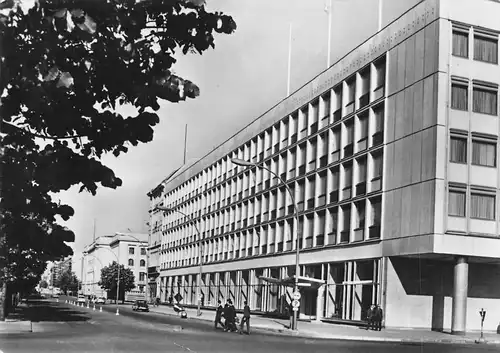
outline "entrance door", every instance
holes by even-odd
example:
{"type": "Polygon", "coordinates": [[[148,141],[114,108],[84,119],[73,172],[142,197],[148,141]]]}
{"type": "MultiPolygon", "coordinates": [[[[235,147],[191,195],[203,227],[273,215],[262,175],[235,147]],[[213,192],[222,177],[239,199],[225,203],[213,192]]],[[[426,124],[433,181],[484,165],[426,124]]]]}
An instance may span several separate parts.
{"type": "Polygon", "coordinates": [[[300,309],[302,319],[311,320],[315,320],[316,318],[317,295],[317,289],[304,289],[301,294],[302,294],[301,303],[301,311],[300,309]]]}

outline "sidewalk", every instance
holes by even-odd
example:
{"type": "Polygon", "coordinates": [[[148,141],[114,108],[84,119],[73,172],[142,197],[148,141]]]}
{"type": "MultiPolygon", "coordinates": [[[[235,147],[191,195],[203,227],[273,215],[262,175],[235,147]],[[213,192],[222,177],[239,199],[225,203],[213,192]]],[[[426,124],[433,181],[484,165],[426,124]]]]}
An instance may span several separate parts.
{"type": "Polygon", "coordinates": [[[28,312],[30,310],[27,302],[23,302],[18,305],[14,310],[14,312],[10,313],[4,322],[0,321],[0,335],[5,334],[24,333],[28,332],[32,332],[32,324],[28,317],[29,317],[28,312]]]}
{"type": "MultiPolygon", "coordinates": [[[[314,322],[299,321],[298,326],[298,332],[288,329],[289,320],[262,317],[254,314],[251,318],[251,331],[256,332],[272,332],[278,334],[310,338],[347,340],[362,341],[397,342],[404,343],[437,343],[460,344],[472,344],[476,343],[480,336],[480,332],[471,332],[464,336],[455,336],[445,332],[436,332],[428,330],[412,329],[384,329],[381,331],[374,331],[352,326],[314,322]]],[[[215,311],[209,310],[201,310],[202,315],[198,317],[196,309],[188,308],[186,310],[189,320],[201,320],[213,323],[215,315],[215,311]]],[[[178,316],[170,306],[161,305],[160,307],[150,306],[150,311],[167,315],[178,316]]],[[[484,334],[485,343],[500,345],[500,335],[490,332],[484,334]]]]}

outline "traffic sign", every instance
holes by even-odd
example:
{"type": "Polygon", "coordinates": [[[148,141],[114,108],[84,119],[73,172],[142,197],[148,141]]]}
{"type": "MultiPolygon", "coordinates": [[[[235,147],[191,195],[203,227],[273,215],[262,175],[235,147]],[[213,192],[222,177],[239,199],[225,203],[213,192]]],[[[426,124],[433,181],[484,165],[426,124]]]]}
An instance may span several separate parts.
{"type": "Polygon", "coordinates": [[[300,292],[296,291],[298,292],[294,292],[293,295],[293,299],[295,300],[299,300],[301,299],[301,295],[300,292]]]}
{"type": "Polygon", "coordinates": [[[293,311],[297,311],[300,309],[297,307],[293,307],[292,309],[293,311]]]}
{"type": "Polygon", "coordinates": [[[295,307],[299,307],[300,306],[300,302],[298,300],[294,300],[292,301],[292,305],[295,309],[295,307]]]}
{"type": "Polygon", "coordinates": [[[183,298],[181,294],[179,293],[177,293],[174,297],[174,298],[177,302],[181,302],[183,298]]]}

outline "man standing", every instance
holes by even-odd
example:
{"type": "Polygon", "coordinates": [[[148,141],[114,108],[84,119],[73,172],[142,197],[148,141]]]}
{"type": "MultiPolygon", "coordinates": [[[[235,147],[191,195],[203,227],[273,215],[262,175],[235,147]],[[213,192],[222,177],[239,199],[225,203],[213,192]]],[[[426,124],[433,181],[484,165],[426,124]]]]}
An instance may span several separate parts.
{"type": "Polygon", "coordinates": [[[372,305],[368,308],[367,315],[367,326],[366,330],[368,330],[374,327],[374,314],[373,316],[374,306],[372,305]]]}
{"type": "Polygon", "coordinates": [[[247,329],[247,333],[249,336],[250,332],[250,309],[247,303],[247,301],[244,302],[243,317],[240,324],[240,334],[244,333],[243,332],[243,327],[244,323],[246,323],[247,329]]]}
{"type": "Polygon", "coordinates": [[[232,299],[228,299],[225,309],[224,308],[225,326],[226,326],[225,331],[229,331],[230,332],[234,330],[237,330],[235,324],[235,318],[236,312],[231,300],[232,299]]]}
{"type": "Polygon", "coordinates": [[[375,328],[376,331],[381,331],[382,324],[383,312],[382,308],[380,308],[378,304],[376,304],[374,309],[373,316],[374,316],[375,328]]]}
{"type": "Polygon", "coordinates": [[[222,315],[223,311],[223,308],[220,300],[218,300],[218,306],[216,310],[215,323],[215,328],[216,330],[219,323],[223,329],[224,327],[224,325],[221,320],[222,315]]]}

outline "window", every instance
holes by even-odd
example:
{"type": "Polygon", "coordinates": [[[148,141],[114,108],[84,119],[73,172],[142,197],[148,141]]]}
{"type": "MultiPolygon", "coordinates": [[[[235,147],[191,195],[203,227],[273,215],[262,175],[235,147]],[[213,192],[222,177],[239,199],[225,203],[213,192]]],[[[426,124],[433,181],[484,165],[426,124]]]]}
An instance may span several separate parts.
{"type": "Polygon", "coordinates": [[[496,36],[485,34],[480,34],[474,33],[474,60],[482,61],[497,64],[498,62],[498,39],[496,36]]]}
{"type": "Polygon", "coordinates": [[[135,251],[135,248],[131,247],[129,247],[129,253],[130,255],[134,255],[135,251]]]}
{"type": "Polygon", "coordinates": [[[455,83],[452,83],[451,98],[451,108],[454,109],[466,111],[468,110],[468,89],[467,85],[455,83]]]}
{"type": "Polygon", "coordinates": [[[471,218],[476,218],[490,220],[495,220],[495,195],[490,195],[479,193],[471,192],[471,218]]]}
{"type": "Polygon", "coordinates": [[[450,162],[459,163],[467,163],[467,137],[451,136],[450,139],[450,162]]]}
{"type": "Polygon", "coordinates": [[[382,96],[383,96],[384,92],[385,83],[386,69],[386,63],[385,56],[384,58],[375,63],[376,76],[375,80],[376,80],[375,84],[374,93],[374,101],[382,96]]]}
{"type": "Polygon", "coordinates": [[[468,39],[469,35],[468,29],[464,30],[454,29],[452,33],[452,53],[454,56],[465,57],[463,58],[468,58],[468,49],[469,43],[468,39]]]}
{"type": "Polygon", "coordinates": [[[496,143],[492,142],[476,141],[472,141],[472,164],[475,165],[494,167],[496,166],[496,143]]]}
{"type": "Polygon", "coordinates": [[[144,272],[141,272],[139,275],[139,281],[145,281],[145,277],[146,277],[144,272]]]}
{"type": "Polygon", "coordinates": [[[128,265],[130,266],[134,266],[134,260],[133,259],[129,259],[128,261],[128,265]]]}
{"type": "Polygon", "coordinates": [[[496,90],[480,88],[478,87],[473,87],[473,111],[479,113],[494,115],[498,114],[497,113],[497,92],[496,90]]]}
{"type": "Polygon", "coordinates": [[[141,248],[141,255],[146,255],[146,249],[145,248],[141,248]]]}
{"type": "Polygon", "coordinates": [[[448,206],[448,215],[456,217],[465,217],[466,197],[465,190],[457,189],[451,189],[451,187],[449,191],[448,206]]]}
{"type": "Polygon", "coordinates": [[[141,259],[140,261],[140,265],[141,267],[145,267],[146,265],[146,263],[144,259],[141,259]]]}

